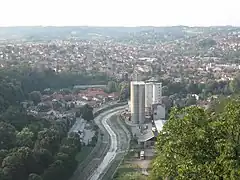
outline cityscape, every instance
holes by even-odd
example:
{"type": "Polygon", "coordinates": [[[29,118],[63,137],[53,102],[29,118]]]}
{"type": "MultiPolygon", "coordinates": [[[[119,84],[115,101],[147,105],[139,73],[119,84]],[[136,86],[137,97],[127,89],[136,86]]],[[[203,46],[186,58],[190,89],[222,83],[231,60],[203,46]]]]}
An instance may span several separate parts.
{"type": "Polygon", "coordinates": [[[239,115],[240,71],[240,28],[231,26],[192,27],[182,26],[154,27],[150,26],[128,27],[107,27],[73,26],[58,27],[52,26],[25,26],[20,27],[0,27],[0,166],[0,180],[126,180],[193,179],[240,179],[239,157],[240,131],[239,115]]]}

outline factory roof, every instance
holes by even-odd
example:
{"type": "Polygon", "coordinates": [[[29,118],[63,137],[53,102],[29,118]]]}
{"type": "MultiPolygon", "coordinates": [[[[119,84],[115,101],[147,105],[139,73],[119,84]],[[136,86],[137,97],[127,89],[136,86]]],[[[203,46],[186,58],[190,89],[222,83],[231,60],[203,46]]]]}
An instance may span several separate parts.
{"type": "Polygon", "coordinates": [[[157,130],[158,132],[162,131],[163,127],[164,123],[165,125],[166,120],[155,120],[154,122],[157,130]]]}
{"type": "Polygon", "coordinates": [[[131,81],[131,84],[135,84],[138,85],[136,84],[143,85],[146,83],[144,81],[131,81]]]}
{"type": "Polygon", "coordinates": [[[154,77],[151,78],[145,82],[157,82],[158,80],[154,77]]]}
{"type": "Polygon", "coordinates": [[[155,137],[154,133],[152,131],[148,131],[147,133],[142,135],[138,137],[138,141],[141,142],[145,142],[153,138],[154,137],[155,137]]]}

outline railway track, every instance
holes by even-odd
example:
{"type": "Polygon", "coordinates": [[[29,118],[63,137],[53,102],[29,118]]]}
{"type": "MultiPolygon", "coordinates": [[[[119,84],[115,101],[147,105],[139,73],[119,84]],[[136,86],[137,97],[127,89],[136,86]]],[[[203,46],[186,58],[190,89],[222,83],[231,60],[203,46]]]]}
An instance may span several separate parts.
{"type": "Polygon", "coordinates": [[[103,120],[103,124],[107,130],[110,135],[111,141],[111,146],[107,154],[98,168],[88,180],[101,180],[101,179],[105,180],[110,180],[115,172],[115,171],[122,160],[126,152],[128,151],[130,139],[131,138],[130,134],[126,128],[123,123],[116,114],[115,115],[108,119],[104,121],[103,120]]]}
{"type": "Polygon", "coordinates": [[[118,142],[117,146],[118,146],[117,150],[117,154],[114,160],[105,171],[102,175],[100,179],[105,180],[111,180],[113,177],[116,170],[127,152],[128,152],[131,135],[129,131],[127,129],[122,121],[122,119],[121,121],[118,115],[116,118],[111,118],[109,122],[110,125],[114,131],[117,135],[118,142]]]}
{"type": "Polygon", "coordinates": [[[96,174],[96,169],[101,165],[109,150],[111,145],[111,139],[108,132],[103,124],[103,121],[106,121],[111,118],[114,114],[123,109],[125,108],[123,107],[117,107],[102,113],[98,116],[95,118],[95,122],[98,127],[99,127],[100,131],[103,135],[104,136],[98,136],[98,140],[96,145],[94,149],[83,163],[79,166],[70,180],[84,180],[88,179],[94,175],[92,174],[96,174]]]}

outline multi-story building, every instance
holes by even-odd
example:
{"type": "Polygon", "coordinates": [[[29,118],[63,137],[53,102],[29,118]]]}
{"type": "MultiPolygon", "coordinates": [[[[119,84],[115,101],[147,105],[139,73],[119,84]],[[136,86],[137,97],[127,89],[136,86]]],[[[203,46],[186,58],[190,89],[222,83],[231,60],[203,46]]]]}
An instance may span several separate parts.
{"type": "Polygon", "coordinates": [[[150,113],[147,113],[151,111],[151,109],[153,101],[153,83],[151,82],[147,83],[149,82],[145,83],[145,110],[148,115],[150,113]]]}
{"type": "Polygon", "coordinates": [[[162,100],[162,83],[153,83],[153,103],[151,104],[161,103],[162,102],[161,98],[162,100]]]}

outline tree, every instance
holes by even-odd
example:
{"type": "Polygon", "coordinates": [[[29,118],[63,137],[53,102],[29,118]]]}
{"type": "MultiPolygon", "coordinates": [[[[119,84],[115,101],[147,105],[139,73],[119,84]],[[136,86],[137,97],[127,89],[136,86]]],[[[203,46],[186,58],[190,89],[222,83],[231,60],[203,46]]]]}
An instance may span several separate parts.
{"type": "Polygon", "coordinates": [[[52,152],[47,151],[49,150],[43,149],[36,149],[38,150],[34,150],[34,152],[33,152],[38,164],[40,165],[42,171],[48,167],[53,161],[54,159],[51,153],[52,152]]]}
{"type": "Polygon", "coordinates": [[[52,127],[54,129],[58,132],[61,138],[66,137],[67,133],[69,130],[69,128],[67,122],[66,122],[63,120],[57,120],[52,127]]]}
{"type": "Polygon", "coordinates": [[[205,88],[205,93],[209,93],[209,92],[213,94],[215,91],[216,93],[216,91],[218,88],[218,83],[217,82],[213,80],[209,80],[206,85],[205,88]]]}
{"type": "Polygon", "coordinates": [[[165,96],[169,95],[168,87],[167,86],[163,86],[162,89],[162,95],[165,96]]]}
{"type": "MultiPolygon", "coordinates": [[[[39,120],[39,119],[31,115],[28,115],[25,109],[22,108],[18,106],[9,106],[7,110],[2,114],[2,119],[6,120],[6,122],[12,125],[16,128],[16,130],[20,131],[26,126],[35,121],[39,120]]],[[[44,122],[47,120],[43,121],[44,122]]]]}
{"type": "MultiPolygon", "coordinates": [[[[26,100],[27,95],[37,105],[39,109],[45,111],[52,107],[53,104],[41,103],[41,91],[49,87],[54,89],[63,87],[72,86],[72,84],[98,83],[103,84],[108,80],[107,76],[100,74],[93,74],[89,75],[76,73],[54,73],[51,69],[40,72],[33,71],[29,69],[14,69],[14,71],[8,69],[0,69],[0,111],[1,115],[0,126],[0,180],[42,180],[40,179],[49,180],[55,179],[62,180],[69,179],[76,168],[77,162],[75,159],[76,154],[81,150],[80,136],[76,133],[70,133],[68,137],[68,132],[76,120],[76,118],[64,118],[60,120],[52,121],[45,119],[38,118],[28,114],[25,109],[19,106],[21,101],[26,100]]],[[[84,119],[89,120],[93,120],[93,108],[87,105],[82,108],[80,112],[84,119]]],[[[44,93],[49,95],[52,93],[47,90],[44,93]]],[[[60,107],[57,103],[54,108],[60,107]]],[[[63,94],[69,94],[66,90],[63,94]]]]}
{"type": "Polygon", "coordinates": [[[147,180],[147,177],[137,172],[128,172],[130,173],[126,173],[117,178],[117,180],[147,180]]]}
{"type": "Polygon", "coordinates": [[[186,106],[196,105],[197,101],[195,97],[196,96],[190,96],[188,99],[187,97],[186,106]]]}
{"type": "Polygon", "coordinates": [[[52,129],[44,129],[44,130],[39,132],[38,134],[37,141],[35,144],[35,149],[45,149],[49,151],[54,154],[55,153],[56,153],[59,147],[61,141],[59,132],[54,129],[50,128],[52,129]]]}
{"type": "Polygon", "coordinates": [[[130,87],[129,83],[124,83],[126,82],[120,84],[120,100],[124,100],[123,101],[128,99],[130,96],[130,87]]]}
{"type": "Polygon", "coordinates": [[[82,117],[83,119],[89,121],[94,119],[93,114],[93,108],[87,104],[83,106],[80,111],[81,111],[82,117]]]}
{"type": "Polygon", "coordinates": [[[232,100],[227,102],[223,110],[216,113],[209,112],[199,107],[188,107],[180,110],[174,109],[171,111],[170,118],[164,126],[162,132],[160,132],[157,142],[157,156],[153,163],[153,169],[151,175],[152,180],[169,177],[173,177],[176,179],[231,179],[236,180],[240,178],[240,160],[239,158],[240,150],[239,146],[240,142],[240,100],[232,100]]]}
{"type": "Polygon", "coordinates": [[[29,94],[30,101],[31,99],[34,103],[36,105],[40,102],[41,102],[42,95],[41,94],[39,91],[33,91],[30,93],[29,94]]]}
{"type": "Polygon", "coordinates": [[[38,175],[34,173],[30,173],[32,174],[29,174],[28,180],[42,180],[41,176],[38,175]]]}
{"type": "Polygon", "coordinates": [[[24,165],[24,168],[27,174],[34,173],[41,173],[41,169],[39,168],[39,164],[38,164],[33,152],[32,151],[30,148],[26,147],[22,147],[18,149],[12,154],[18,157],[20,162],[24,165]]]}
{"type": "Polygon", "coordinates": [[[0,179],[3,180],[12,180],[12,178],[10,174],[8,173],[8,169],[6,169],[0,168],[0,179]]]}
{"type": "Polygon", "coordinates": [[[27,179],[28,175],[23,163],[22,162],[20,157],[15,153],[11,155],[10,155],[5,158],[4,159],[2,163],[2,167],[5,175],[12,178],[10,179],[12,180],[27,179]]]}
{"type": "Polygon", "coordinates": [[[214,40],[209,38],[202,40],[199,42],[199,46],[203,48],[209,48],[216,45],[218,43],[214,40]]]}
{"type": "Polygon", "coordinates": [[[118,90],[118,86],[116,82],[112,81],[108,82],[107,88],[108,90],[108,92],[117,92],[118,90]]]}
{"type": "Polygon", "coordinates": [[[56,179],[60,180],[63,179],[62,176],[62,172],[64,172],[64,168],[63,163],[61,160],[58,160],[56,161],[50,165],[48,169],[44,172],[43,176],[43,180],[51,180],[56,179]]]}
{"type": "Polygon", "coordinates": [[[3,159],[8,155],[8,151],[6,150],[0,150],[0,164],[2,164],[3,159]]]}
{"type": "Polygon", "coordinates": [[[7,150],[15,146],[16,140],[16,132],[15,128],[11,125],[3,122],[0,122],[0,150],[4,149],[8,149],[7,150]]]}
{"type": "Polygon", "coordinates": [[[231,92],[234,93],[238,93],[240,90],[240,77],[238,76],[236,77],[231,81],[230,80],[229,87],[231,92]]]}
{"type": "Polygon", "coordinates": [[[61,152],[59,153],[57,153],[55,157],[55,160],[59,160],[63,161],[63,162],[68,160],[69,159],[69,155],[65,153],[61,152]]]}
{"type": "Polygon", "coordinates": [[[81,149],[81,143],[80,139],[81,141],[79,134],[75,132],[71,132],[67,138],[66,137],[66,141],[64,141],[64,144],[71,146],[76,147],[79,152],[81,149]]]}
{"type": "Polygon", "coordinates": [[[16,138],[17,136],[17,145],[20,147],[24,146],[32,148],[34,144],[33,140],[34,136],[34,134],[35,133],[31,132],[29,128],[23,128],[22,131],[18,132],[16,138]]]}
{"type": "Polygon", "coordinates": [[[186,87],[187,92],[193,94],[199,94],[200,92],[199,88],[198,90],[198,85],[194,83],[190,82],[186,87]]]}

